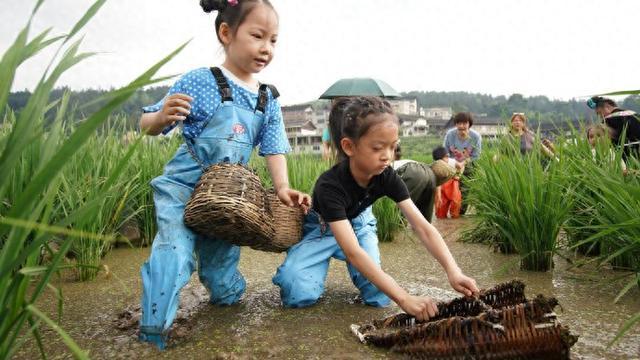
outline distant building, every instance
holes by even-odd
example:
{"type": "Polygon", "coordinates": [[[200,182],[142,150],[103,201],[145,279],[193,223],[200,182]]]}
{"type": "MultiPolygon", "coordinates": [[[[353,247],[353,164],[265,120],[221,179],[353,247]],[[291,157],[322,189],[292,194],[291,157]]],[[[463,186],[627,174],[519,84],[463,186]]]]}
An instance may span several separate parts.
{"type": "Polygon", "coordinates": [[[415,115],[398,114],[400,121],[400,128],[401,136],[422,136],[427,135],[429,130],[429,126],[426,119],[423,117],[415,115]]]}
{"type": "Polygon", "coordinates": [[[436,134],[442,134],[447,129],[447,125],[453,115],[451,107],[435,107],[431,108],[420,108],[420,115],[426,119],[428,126],[430,132],[436,134]]]}
{"type": "Polygon", "coordinates": [[[323,118],[323,111],[314,111],[312,106],[308,104],[302,104],[282,107],[283,118],[286,134],[293,152],[321,153],[321,134],[327,122],[326,118],[323,118]]]}
{"type": "Polygon", "coordinates": [[[414,115],[418,115],[418,111],[417,100],[416,98],[401,98],[397,99],[393,99],[389,101],[394,111],[398,114],[414,115]]]}
{"type": "Polygon", "coordinates": [[[426,118],[430,119],[449,120],[453,114],[451,107],[434,107],[430,108],[420,108],[420,115],[426,118]]]}

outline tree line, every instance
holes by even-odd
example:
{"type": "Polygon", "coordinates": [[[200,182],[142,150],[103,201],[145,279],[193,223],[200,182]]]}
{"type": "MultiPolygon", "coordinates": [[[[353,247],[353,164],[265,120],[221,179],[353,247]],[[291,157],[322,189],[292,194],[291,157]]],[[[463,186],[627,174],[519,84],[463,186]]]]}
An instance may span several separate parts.
{"type": "MultiPolygon", "coordinates": [[[[451,107],[454,112],[463,111],[469,111],[478,114],[485,114],[490,117],[497,117],[508,118],[512,112],[526,112],[529,117],[537,122],[544,121],[561,122],[570,119],[583,119],[588,120],[594,117],[593,111],[587,107],[584,100],[571,99],[567,101],[557,100],[552,100],[545,96],[539,96],[525,97],[520,94],[494,96],[485,94],[461,92],[412,91],[401,93],[405,97],[415,97],[419,107],[451,107]]],[[[129,130],[136,130],[143,106],[153,104],[160,100],[168,90],[168,86],[159,86],[138,90],[129,100],[116,110],[114,114],[119,120],[117,126],[129,130]]],[[[108,100],[103,96],[110,90],[102,90],[90,89],[74,91],[64,87],[53,90],[50,100],[54,101],[61,98],[65,92],[70,92],[70,104],[75,113],[74,119],[80,120],[104,106],[108,100]]],[[[18,112],[26,105],[31,93],[26,90],[10,93],[8,100],[8,105],[13,111],[18,112]]],[[[619,103],[619,107],[640,112],[640,95],[633,95],[627,97],[619,103]]],[[[52,119],[52,113],[45,115],[45,119],[52,119]]]]}
{"type": "MultiPolygon", "coordinates": [[[[513,94],[507,97],[503,95],[495,96],[483,94],[463,92],[412,91],[401,94],[406,97],[413,97],[417,99],[418,106],[426,108],[435,107],[450,106],[454,112],[467,111],[478,114],[485,114],[489,117],[509,118],[513,112],[525,112],[529,118],[539,121],[551,121],[556,123],[572,119],[579,119],[588,120],[595,117],[594,112],[586,106],[586,100],[580,100],[572,99],[567,101],[557,100],[552,100],[545,96],[539,96],[525,97],[520,94],[513,94]]],[[[640,112],[640,95],[632,95],[617,104],[622,108],[640,112]]]]}

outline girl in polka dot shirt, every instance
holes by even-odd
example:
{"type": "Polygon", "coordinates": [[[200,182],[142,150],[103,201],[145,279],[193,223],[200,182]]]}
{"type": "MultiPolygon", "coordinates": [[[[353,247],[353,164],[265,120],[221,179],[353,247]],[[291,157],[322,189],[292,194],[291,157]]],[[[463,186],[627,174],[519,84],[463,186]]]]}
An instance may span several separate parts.
{"type": "Polygon", "coordinates": [[[142,265],[141,273],[143,282],[142,315],[140,326],[140,339],[156,344],[161,350],[165,347],[168,331],[175,317],[179,301],[179,291],[188,281],[196,265],[194,256],[195,252],[200,280],[210,292],[210,303],[225,305],[236,303],[245,290],[245,280],[237,268],[241,248],[224,241],[200,236],[186,228],[183,221],[184,208],[204,167],[220,162],[247,163],[254,147],[259,147],[259,155],[264,156],[278,196],[282,202],[290,206],[302,206],[306,213],[310,202],[308,195],[289,188],[284,154],[290,151],[275,87],[261,84],[253,77],[271,62],[278,34],[278,15],[269,0],[201,0],[200,4],[205,12],[218,11],[215,22],[217,38],[224,48],[226,59],[220,67],[196,69],[185,74],[170,89],[166,97],[155,105],[145,107],[141,120],[141,129],[150,135],[165,134],[181,124],[185,141],[165,168],[162,175],[152,180],[158,228],[149,259],[142,265]]]}

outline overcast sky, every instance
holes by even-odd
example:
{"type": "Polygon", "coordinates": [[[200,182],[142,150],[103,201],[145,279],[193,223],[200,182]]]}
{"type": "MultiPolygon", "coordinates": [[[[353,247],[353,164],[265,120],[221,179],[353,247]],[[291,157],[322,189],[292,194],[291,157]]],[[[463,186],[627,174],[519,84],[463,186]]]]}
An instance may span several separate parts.
{"type": "MultiPolygon", "coordinates": [[[[382,79],[399,91],[465,91],[499,95],[545,95],[555,99],[581,98],[592,94],[640,88],[640,47],[637,43],[640,26],[640,0],[555,0],[520,1],[516,0],[395,0],[271,0],[280,15],[280,35],[274,60],[258,77],[261,81],[275,84],[280,91],[282,104],[292,104],[315,99],[337,79],[345,77],[372,77],[382,79]]],[[[213,24],[215,15],[202,12],[198,0],[109,0],[85,29],[82,50],[101,53],[78,65],[62,78],[59,85],[67,85],[74,89],[118,87],[125,84],[184,42],[191,39],[189,46],[160,71],[162,75],[182,73],[194,68],[221,64],[224,55],[216,39],[213,24]]],[[[66,33],[94,1],[88,0],[46,0],[33,22],[31,35],[52,26],[54,34],[66,33]]],[[[0,52],[4,53],[28,18],[35,0],[0,0],[0,52]]],[[[45,52],[22,66],[13,85],[13,90],[32,89],[53,52],[45,52]]]]}

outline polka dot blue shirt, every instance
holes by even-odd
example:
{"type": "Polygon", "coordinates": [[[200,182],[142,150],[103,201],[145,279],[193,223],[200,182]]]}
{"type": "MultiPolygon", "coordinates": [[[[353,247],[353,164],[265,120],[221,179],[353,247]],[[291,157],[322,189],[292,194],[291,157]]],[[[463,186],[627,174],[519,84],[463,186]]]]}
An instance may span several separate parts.
{"type": "MultiPolygon", "coordinates": [[[[218,86],[209,68],[198,68],[183,75],[173,84],[164,98],[154,105],[143,107],[143,112],[156,112],[161,110],[166,97],[176,93],[186,94],[193,98],[191,105],[191,111],[184,122],[183,132],[186,137],[197,138],[206,126],[205,121],[222,101],[218,86]]],[[[268,101],[265,110],[265,117],[263,125],[258,135],[254,141],[254,147],[259,145],[259,155],[283,154],[291,151],[286,135],[280,105],[269,90],[268,101]]],[[[227,80],[231,89],[234,103],[253,112],[257,104],[258,94],[236,83],[227,76],[227,80]]],[[[163,134],[168,133],[177,125],[173,125],[163,129],[163,134]]]]}

